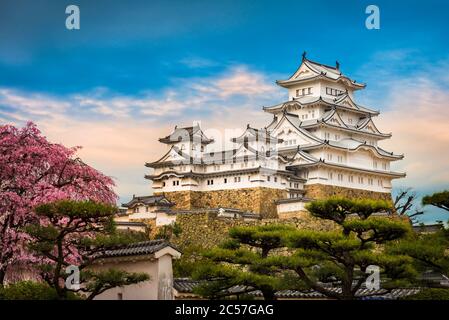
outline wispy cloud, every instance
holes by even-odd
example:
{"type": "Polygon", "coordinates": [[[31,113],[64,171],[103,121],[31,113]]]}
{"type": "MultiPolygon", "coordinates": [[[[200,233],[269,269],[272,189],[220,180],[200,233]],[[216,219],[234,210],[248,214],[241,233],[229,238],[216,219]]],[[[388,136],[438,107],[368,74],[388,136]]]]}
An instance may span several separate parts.
{"type": "MultiPolygon", "coordinates": [[[[264,125],[267,119],[260,107],[268,101],[275,102],[282,98],[283,94],[266,75],[243,66],[234,66],[213,77],[182,79],[173,79],[173,85],[158,92],[145,92],[137,96],[115,94],[104,88],[99,88],[87,93],[65,96],[60,96],[21,91],[8,88],[0,88],[0,121],[20,125],[29,120],[33,120],[51,141],[60,142],[68,146],[80,145],[84,147],[80,152],[83,160],[117,179],[117,191],[124,199],[134,193],[150,193],[149,182],[142,179],[145,173],[144,162],[155,160],[163,154],[166,146],[160,144],[157,139],[168,134],[175,124],[191,125],[193,121],[200,121],[207,134],[218,138],[224,129],[241,129],[249,121],[253,124],[264,125]]],[[[227,142],[222,139],[218,139],[216,149],[227,142]]]]}

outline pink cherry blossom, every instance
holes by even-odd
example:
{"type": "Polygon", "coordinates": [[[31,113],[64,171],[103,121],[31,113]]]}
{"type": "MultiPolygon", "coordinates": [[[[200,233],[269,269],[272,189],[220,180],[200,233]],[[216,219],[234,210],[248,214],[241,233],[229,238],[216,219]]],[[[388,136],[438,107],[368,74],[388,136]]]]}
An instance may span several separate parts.
{"type": "Polygon", "coordinates": [[[114,184],[113,180],[86,164],[75,155],[81,147],[68,148],[60,144],[55,144],[48,141],[33,123],[29,122],[22,129],[9,125],[0,126],[0,284],[3,282],[9,265],[23,265],[36,258],[27,252],[25,244],[27,240],[26,234],[20,231],[22,227],[31,222],[35,222],[39,218],[32,212],[35,206],[44,203],[63,199],[82,200],[90,200],[114,204],[118,198],[113,190],[114,184]]]}

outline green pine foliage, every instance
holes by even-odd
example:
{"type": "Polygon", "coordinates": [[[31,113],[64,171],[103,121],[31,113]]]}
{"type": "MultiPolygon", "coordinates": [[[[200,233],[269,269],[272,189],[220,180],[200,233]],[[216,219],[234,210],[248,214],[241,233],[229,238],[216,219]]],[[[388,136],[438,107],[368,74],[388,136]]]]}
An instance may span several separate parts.
{"type": "Polygon", "coordinates": [[[444,191],[425,196],[422,200],[422,204],[425,205],[432,205],[445,210],[449,211],[449,190],[444,191]]]}
{"type": "Polygon", "coordinates": [[[381,272],[383,288],[407,285],[416,275],[411,258],[400,252],[387,251],[385,247],[392,247],[411,233],[410,222],[388,216],[373,216],[374,213],[383,212],[392,213],[391,202],[369,199],[355,200],[338,198],[311,202],[307,207],[310,213],[317,218],[334,221],[337,227],[331,231],[321,231],[300,229],[287,225],[270,225],[232,228],[229,233],[230,240],[220,246],[207,251],[203,255],[206,259],[206,263],[194,273],[196,279],[209,280],[197,289],[197,293],[210,298],[218,298],[230,294],[229,289],[237,285],[247,286],[249,290],[260,290],[265,299],[275,299],[275,291],[282,289],[312,289],[321,293],[328,297],[338,299],[355,299],[357,290],[365,283],[369,275],[367,268],[372,265],[378,266],[381,272]],[[331,291],[329,286],[339,286],[342,292],[331,291]]]}
{"type": "Polygon", "coordinates": [[[111,288],[140,282],[148,279],[148,275],[140,273],[130,273],[120,270],[111,269],[100,272],[94,272],[88,268],[107,250],[118,246],[132,243],[140,240],[142,235],[128,232],[117,232],[113,218],[116,212],[116,208],[110,205],[91,201],[80,201],[64,200],[45,204],[36,207],[35,211],[41,221],[25,226],[24,231],[30,236],[31,240],[28,247],[40,261],[36,266],[40,271],[41,277],[50,287],[54,289],[59,299],[67,299],[71,294],[76,293],[88,299],[92,299],[97,295],[111,288]],[[77,266],[80,271],[81,284],[79,289],[66,288],[65,283],[67,276],[64,269],[72,264],[77,266]]]}

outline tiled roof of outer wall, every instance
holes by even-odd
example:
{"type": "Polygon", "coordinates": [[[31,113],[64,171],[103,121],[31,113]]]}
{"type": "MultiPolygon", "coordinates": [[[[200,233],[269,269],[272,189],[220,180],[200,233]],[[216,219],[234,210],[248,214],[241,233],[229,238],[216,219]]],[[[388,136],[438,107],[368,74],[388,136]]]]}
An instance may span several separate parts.
{"type": "Polygon", "coordinates": [[[165,240],[153,240],[149,241],[146,241],[132,244],[115,248],[110,250],[106,250],[99,258],[117,257],[129,256],[146,255],[152,254],[164,248],[169,246],[177,250],[179,250],[165,240]]]}
{"type": "MultiPolygon", "coordinates": [[[[390,292],[384,289],[359,289],[356,295],[362,298],[366,298],[371,297],[371,298],[396,299],[417,293],[421,289],[415,288],[409,288],[405,289],[394,289],[390,292]]],[[[296,290],[281,290],[275,293],[278,298],[302,298],[307,299],[314,298],[321,299],[326,297],[324,295],[315,291],[311,290],[300,291],[296,290]]],[[[194,288],[200,284],[200,281],[183,278],[174,279],[174,288],[181,293],[192,293],[194,288]]],[[[229,289],[231,293],[239,293],[248,291],[248,287],[244,286],[236,286],[229,289]]],[[[258,290],[248,293],[254,296],[261,297],[262,293],[258,290]]],[[[332,291],[337,292],[342,290],[339,288],[333,288],[332,291]]]]}

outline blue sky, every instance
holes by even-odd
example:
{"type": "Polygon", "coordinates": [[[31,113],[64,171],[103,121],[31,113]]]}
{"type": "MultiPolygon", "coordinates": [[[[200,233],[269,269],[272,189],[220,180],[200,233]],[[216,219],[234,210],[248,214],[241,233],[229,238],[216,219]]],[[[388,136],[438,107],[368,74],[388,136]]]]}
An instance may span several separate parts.
{"type": "MultiPolygon", "coordinates": [[[[385,113],[384,128],[394,133],[390,148],[399,153],[406,152],[406,160],[397,168],[406,170],[409,177],[396,186],[410,186],[423,193],[449,187],[448,177],[449,165],[438,159],[433,176],[423,167],[430,159],[447,155],[439,151],[449,139],[448,134],[440,120],[449,114],[445,107],[448,95],[449,44],[447,40],[449,3],[445,1],[191,1],[16,1],[3,0],[0,5],[0,121],[20,124],[27,120],[34,120],[49,137],[68,145],[81,145],[85,147],[83,156],[96,166],[117,178],[118,190],[122,201],[134,193],[148,193],[148,183],[142,178],[144,173],[143,161],[153,160],[163,151],[154,142],[175,124],[196,119],[217,127],[246,124],[243,114],[257,122],[261,106],[278,102],[285,98],[285,93],[274,86],[274,80],[289,76],[298,66],[302,52],[307,50],[309,58],[333,65],[339,59],[342,70],[357,80],[369,84],[358,100],[385,113]],[[81,12],[81,30],[70,31],[65,28],[65,7],[70,4],[78,4],[81,12]],[[381,30],[365,29],[365,7],[370,4],[379,5],[381,30]],[[428,112],[444,114],[423,121],[428,112]],[[416,148],[412,143],[425,144],[430,139],[429,147],[416,148]],[[405,112],[410,119],[400,119],[405,112]],[[243,83],[244,90],[235,89],[243,83]],[[110,158],[120,159],[111,164],[110,158]],[[104,137],[96,140],[91,135],[104,137]]],[[[433,209],[431,219],[448,219],[433,209]]]]}

